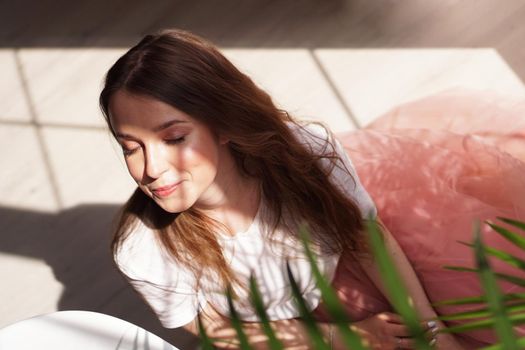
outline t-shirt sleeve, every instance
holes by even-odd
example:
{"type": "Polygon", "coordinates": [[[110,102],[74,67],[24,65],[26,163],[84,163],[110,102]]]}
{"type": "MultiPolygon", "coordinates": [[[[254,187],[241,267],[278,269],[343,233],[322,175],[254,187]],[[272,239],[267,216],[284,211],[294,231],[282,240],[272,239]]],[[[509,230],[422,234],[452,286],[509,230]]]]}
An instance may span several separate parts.
{"type": "Polygon", "coordinates": [[[375,218],[377,215],[377,209],[370,195],[362,185],[354,166],[351,160],[338,140],[334,138],[335,149],[339,158],[338,163],[332,170],[330,175],[331,179],[341,191],[354,200],[359,208],[364,219],[375,218]],[[340,166],[341,161],[343,166],[340,166]]]}
{"type": "Polygon", "coordinates": [[[323,167],[329,171],[329,180],[341,191],[357,205],[364,219],[375,218],[377,215],[377,209],[370,195],[362,185],[354,166],[351,160],[338,140],[334,138],[330,138],[325,128],[315,124],[311,124],[304,127],[297,127],[300,138],[307,143],[314,153],[320,155],[326,154],[334,150],[339,159],[334,164],[332,160],[327,158],[321,158],[320,162],[323,167]]]}
{"type": "Polygon", "coordinates": [[[132,286],[153,310],[165,328],[175,328],[183,326],[194,320],[198,313],[206,304],[206,299],[203,293],[196,290],[194,277],[190,272],[179,266],[159,248],[153,236],[153,232],[142,228],[131,233],[115,255],[115,260],[118,267],[132,286]]]}

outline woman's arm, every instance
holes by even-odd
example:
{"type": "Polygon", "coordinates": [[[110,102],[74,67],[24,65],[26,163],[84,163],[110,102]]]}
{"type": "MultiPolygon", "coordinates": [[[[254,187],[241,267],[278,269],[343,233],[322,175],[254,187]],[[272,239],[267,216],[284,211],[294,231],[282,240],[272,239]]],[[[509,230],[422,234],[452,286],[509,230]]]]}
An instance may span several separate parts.
{"type": "MultiPolygon", "coordinates": [[[[400,344],[396,344],[396,337],[409,337],[408,329],[403,325],[400,316],[391,313],[385,312],[348,325],[360,335],[363,340],[371,349],[380,350],[394,349],[400,344]]],[[[201,314],[201,320],[208,336],[217,340],[213,342],[215,346],[222,349],[239,349],[239,343],[235,331],[232,326],[229,318],[220,314],[208,304],[201,314]]],[[[271,326],[275,333],[286,349],[313,349],[308,333],[300,319],[270,321],[271,326]]],[[[241,325],[254,349],[268,349],[268,340],[265,334],[261,323],[253,322],[245,322],[241,325]]],[[[319,323],[318,325],[326,341],[331,344],[331,349],[338,350],[347,349],[342,342],[335,326],[329,323],[319,323]]],[[[193,322],[187,324],[184,328],[194,334],[198,335],[197,317],[193,322]]],[[[407,338],[403,342],[403,349],[413,349],[413,342],[407,338]]]]}
{"type": "MultiPolygon", "coordinates": [[[[405,285],[412,300],[413,305],[420,316],[425,320],[431,320],[437,317],[435,310],[433,309],[421,283],[407,257],[395,239],[378,217],[377,220],[379,223],[383,233],[385,245],[390,254],[397,269],[405,285]]],[[[370,259],[361,259],[360,262],[361,265],[373,282],[390,301],[390,295],[383,284],[375,261],[370,259]]],[[[452,335],[444,334],[437,335],[437,347],[443,349],[463,349],[452,335]]],[[[446,326],[442,322],[437,321],[438,327],[442,328],[446,326]]]]}
{"type": "MultiPolygon", "coordinates": [[[[214,308],[208,304],[200,315],[202,324],[208,336],[212,338],[216,347],[222,349],[239,349],[239,344],[236,332],[231,323],[230,319],[217,312],[214,308]]],[[[286,349],[311,349],[307,332],[302,323],[297,319],[286,320],[272,321],[271,325],[277,337],[283,344],[286,349]]],[[[268,349],[268,340],[265,334],[261,323],[253,322],[242,322],[243,329],[247,336],[250,343],[254,349],[268,349]]],[[[183,327],[195,335],[199,334],[197,317],[192,322],[183,327]]],[[[321,331],[328,336],[328,326],[325,324],[321,324],[321,331]]]]}
{"type": "MultiPolygon", "coordinates": [[[[393,349],[398,346],[396,337],[408,337],[409,333],[398,315],[385,312],[351,324],[352,329],[358,333],[372,349],[393,349]]],[[[434,319],[436,315],[414,271],[405,255],[388,230],[384,227],[383,231],[386,245],[391,254],[412,298],[415,308],[424,319],[434,319]]],[[[207,333],[211,338],[220,339],[214,343],[217,347],[227,349],[238,349],[239,345],[235,331],[228,317],[223,316],[208,304],[201,314],[201,320],[207,333]]],[[[308,349],[313,348],[307,331],[299,318],[286,320],[272,321],[271,325],[277,337],[287,349],[308,349]]],[[[243,322],[243,328],[255,349],[266,349],[268,342],[261,323],[253,322],[243,322]]],[[[364,270],[388,299],[388,294],[383,285],[376,264],[371,260],[360,260],[364,270]]],[[[338,335],[335,327],[327,323],[320,323],[319,327],[328,341],[332,338],[332,349],[345,349],[338,335]]],[[[438,348],[452,350],[461,348],[451,335],[439,335],[438,348]]],[[[184,327],[189,331],[198,335],[197,318],[184,327]]],[[[411,339],[403,339],[403,348],[410,349],[414,347],[411,339]]],[[[437,322],[440,327],[445,327],[442,323],[437,322]]]]}

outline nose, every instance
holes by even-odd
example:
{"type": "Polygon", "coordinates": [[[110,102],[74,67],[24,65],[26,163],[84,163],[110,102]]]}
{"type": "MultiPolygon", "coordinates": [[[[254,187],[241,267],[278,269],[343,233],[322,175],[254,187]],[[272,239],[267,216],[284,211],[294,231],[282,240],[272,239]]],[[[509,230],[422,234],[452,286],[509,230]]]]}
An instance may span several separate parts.
{"type": "Polygon", "coordinates": [[[160,145],[155,145],[145,146],[145,166],[144,171],[146,176],[153,179],[159,178],[169,167],[168,155],[165,148],[160,145]]]}

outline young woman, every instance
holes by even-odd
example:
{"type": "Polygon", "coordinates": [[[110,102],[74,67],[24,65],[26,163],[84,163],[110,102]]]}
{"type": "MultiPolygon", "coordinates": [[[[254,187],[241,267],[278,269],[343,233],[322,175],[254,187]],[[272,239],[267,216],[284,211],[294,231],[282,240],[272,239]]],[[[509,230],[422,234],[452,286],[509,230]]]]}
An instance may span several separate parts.
{"type": "MultiPolygon", "coordinates": [[[[234,340],[216,345],[223,347],[235,347],[234,334],[228,322],[228,310],[224,290],[231,285],[236,296],[235,303],[252,343],[264,348],[266,339],[248,299],[247,283],[250,276],[254,276],[262,293],[269,317],[281,340],[289,347],[309,347],[309,341],[293,303],[286,267],[288,262],[310,307],[320,321],[328,321],[320,306],[320,294],[296,237],[298,225],[308,223],[320,268],[338,290],[355,321],[352,325],[374,349],[412,349],[413,343],[399,317],[391,311],[373,261],[368,253],[363,220],[377,215],[376,207],[357,175],[352,161],[326,128],[316,124],[300,123],[274,105],[270,97],[230,63],[212,44],[185,31],[170,30],[147,36],[118,60],[108,72],[100,99],[101,106],[111,131],[122,147],[127,166],[138,187],[123,209],[112,245],[115,260],[120,270],[154,310],[165,327],[174,328],[182,326],[196,333],[196,320],[199,313],[210,336],[234,340]]],[[[387,228],[382,233],[421,316],[428,320],[436,316],[416,273],[387,228]]],[[[460,349],[469,345],[445,334],[436,334],[436,328],[445,325],[426,323],[430,342],[441,349],[460,349]]],[[[334,348],[341,348],[336,329],[327,322],[321,327],[334,348]]]]}

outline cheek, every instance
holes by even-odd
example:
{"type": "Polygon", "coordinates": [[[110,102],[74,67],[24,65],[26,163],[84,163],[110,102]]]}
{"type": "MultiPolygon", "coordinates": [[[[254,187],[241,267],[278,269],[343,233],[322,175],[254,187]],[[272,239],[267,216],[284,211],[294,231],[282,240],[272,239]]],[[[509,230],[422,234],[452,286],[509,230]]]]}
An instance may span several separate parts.
{"type": "Polygon", "coordinates": [[[209,180],[214,178],[217,172],[218,162],[218,155],[214,148],[211,147],[207,148],[203,147],[204,148],[193,148],[186,154],[184,158],[188,166],[187,169],[189,170],[193,170],[193,176],[196,176],[203,180],[209,180]]]}
{"type": "Polygon", "coordinates": [[[126,159],[126,165],[131,176],[136,182],[140,182],[142,178],[144,166],[143,161],[139,158],[141,157],[132,157],[126,159]]]}

